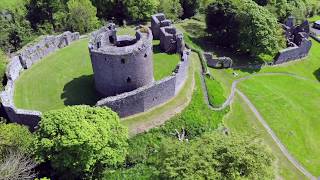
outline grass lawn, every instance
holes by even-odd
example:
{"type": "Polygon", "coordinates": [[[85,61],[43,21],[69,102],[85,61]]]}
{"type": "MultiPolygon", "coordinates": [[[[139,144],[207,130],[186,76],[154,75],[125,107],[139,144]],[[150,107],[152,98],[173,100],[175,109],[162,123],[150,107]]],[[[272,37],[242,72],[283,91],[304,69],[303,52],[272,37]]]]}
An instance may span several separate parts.
{"type": "Polygon", "coordinates": [[[320,20],[320,16],[318,15],[319,16],[314,16],[307,19],[311,22],[314,22],[318,20],[320,20]]]}
{"type": "Polygon", "coordinates": [[[14,6],[16,6],[22,4],[26,2],[26,0],[1,0],[0,7],[0,9],[5,9],[9,8],[10,9],[14,6]]]}
{"type": "Polygon", "coordinates": [[[320,98],[319,94],[320,90],[320,86],[317,82],[313,81],[297,79],[292,77],[284,76],[265,76],[261,77],[255,77],[240,83],[240,88],[249,98],[257,108],[270,126],[292,154],[312,173],[318,177],[320,174],[320,146],[319,142],[320,136],[320,118],[319,120],[320,113],[319,109],[320,103],[320,98]]]}
{"type": "Polygon", "coordinates": [[[260,140],[270,148],[273,154],[277,158],[276,165],[276,169],[279,179],[300,179],[298,180],[307,179],[304,175],[300,173],[282,153],[271,137],[260,123],[256,118],[247,105],[237,94],[230,108],[230,113],[226,115],[223,121],[226,126],[230,129],[231,133],[235,133],[247,135],[255,137],[260,140]]]}
{"type": "MultiPolygon", "coordinates": [[[[94,105],[99,98],[96,95],[94,87],[93,75],[92,68],[87,48],[88,40],[84,39],[76,42],[71,45],[56,52],[50,55],[41,61],[34,65],[28,70],[23,72],[16,83],[14,99],[15,103],[18,108],[38,110],[44,112],[49,110],[62,108],[68,105],[74,105],[83,104],[94,105]]],[[[180,60],[179,55],[169,55],[162,53],[158,50],[158,42],[154,42],[154,76],[157,81],[171,74],[180,60]]],[[[123,34],[125,30],[119,29],[123,34]]]]}

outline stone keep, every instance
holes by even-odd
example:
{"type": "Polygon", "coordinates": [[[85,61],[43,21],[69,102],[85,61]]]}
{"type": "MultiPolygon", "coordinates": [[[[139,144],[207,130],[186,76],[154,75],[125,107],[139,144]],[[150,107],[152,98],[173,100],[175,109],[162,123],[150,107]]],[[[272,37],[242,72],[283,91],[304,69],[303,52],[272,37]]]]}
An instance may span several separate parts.
{"type": "Polygon", "coordinates": [[[116,36],[116,29],[114,24],[110,24],[91,34],[91,39],[89,45],[89,50],[94,74],[95,88],[104,97],[112,96],[131,91],[143,86],[148,85],[154,82],[153,71],[153,56],[152,41],[153,37],[151,31],[145,27],[137,30],[135,37],[125,35],[121,36],[116,36]]]}

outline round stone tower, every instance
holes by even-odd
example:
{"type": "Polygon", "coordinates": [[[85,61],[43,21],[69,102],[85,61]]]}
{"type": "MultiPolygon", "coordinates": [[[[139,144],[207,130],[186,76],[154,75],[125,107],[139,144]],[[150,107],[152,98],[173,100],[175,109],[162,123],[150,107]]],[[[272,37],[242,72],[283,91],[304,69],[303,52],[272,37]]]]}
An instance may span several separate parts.
{"type": "Polygon", "coordinates": [[[149,28],[144,27],[137,30],[135,37],[124,35],[126,36],[116,36],[116,29],[114,24],[110,24],[91,34],[91,39],[89,43],[89,50],[94,73],[95,87],[98,92],[104,97],[111,96],[131,91],[138,88],[149,84],[154,81],[153,72],[153,56],[152,41],[153,39],[152,34],[149,28]]]}

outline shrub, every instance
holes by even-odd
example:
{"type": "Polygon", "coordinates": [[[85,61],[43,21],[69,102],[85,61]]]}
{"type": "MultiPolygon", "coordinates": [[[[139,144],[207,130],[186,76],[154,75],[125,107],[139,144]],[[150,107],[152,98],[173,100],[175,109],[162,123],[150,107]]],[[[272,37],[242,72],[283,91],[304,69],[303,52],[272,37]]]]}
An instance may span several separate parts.
{"type": "Polygon", "coordinates": [[[142,20],[140,21],[144,21],[149,20],[152,14],[156,13],[157,9],[159,8],[159,4],[160,4],[158,0],[138,0],[140,1],[134,0],[124,0],[125,3],[124,3],[127,8],[127,10],[132,19],[132,20],[137,21],[142,20]]]}
{"type": "Polygon", "coordinates": [[[33,136],[27,128],[27,127],[21,125],[15,124],[8,124],[0,123],[0,160],[4,158],[4,157],[8,151],[13,151],[18,152],[22,154],[30,154],[32,151],[32,146],[34,141],[34,137],[33,136]]]}
{"type": "Polygon", "coordinates": [[[82,176],[99,175],[106,168],[113,168],[122,163],[125,159],[127,152],[127,140],[128,136],[127,129],[123,127],[120,124],[118,115],[114,112],[107,108],[83,106],[73,106],[58,110],[50,111],[44,114],[40,123],[39,128],[36,133],[36,156],[39,161],[50,161],[53,167],[59,172],[63,174],[68,174],[76,176],[82,176]]]}

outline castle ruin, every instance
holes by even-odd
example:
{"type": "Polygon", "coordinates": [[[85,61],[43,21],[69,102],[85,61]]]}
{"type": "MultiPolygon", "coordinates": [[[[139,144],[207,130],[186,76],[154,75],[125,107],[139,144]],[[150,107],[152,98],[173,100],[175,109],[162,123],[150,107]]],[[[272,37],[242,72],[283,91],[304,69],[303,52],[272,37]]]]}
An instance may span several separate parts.
{"type": "Polygon", "coordinates": [[[139,29],[134,37],[126,35],[121,36],[117,36],[115,25],[112,23],[93,33],[89,45],[89,50],[94,73],[95,87],[98,92],[104,97],[112,96],[126,92],[128,92],[143,86],[150,84],[154,81],[153,72],[152,32],[146,27],[144,32],[139,29]]]}

